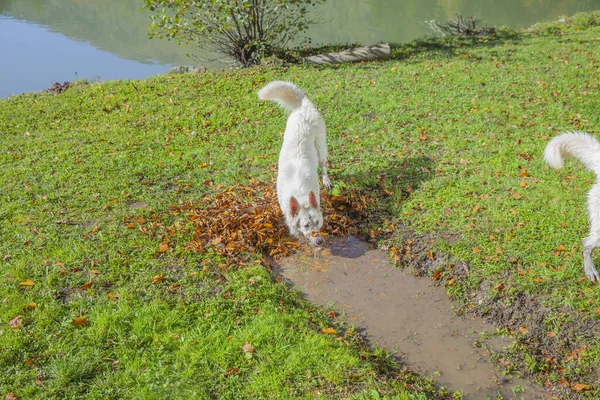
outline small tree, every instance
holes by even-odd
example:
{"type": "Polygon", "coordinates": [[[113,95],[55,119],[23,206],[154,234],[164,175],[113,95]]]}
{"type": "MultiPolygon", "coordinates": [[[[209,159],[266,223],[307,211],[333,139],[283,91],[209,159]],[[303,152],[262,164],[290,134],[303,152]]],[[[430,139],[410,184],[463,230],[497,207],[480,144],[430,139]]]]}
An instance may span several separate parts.
{"type": "Polygon", "coordinates": [[[261,56],[268,56],[283,48],[307,29],[311,22],[308,18],[310,8],[326,0],[144,0],[145,8],[153,12],[150,37],[174,39],[188,43],[192,42],[201,47],[208,47],[234,59],[244,66],[259,64],[261,56]]]}

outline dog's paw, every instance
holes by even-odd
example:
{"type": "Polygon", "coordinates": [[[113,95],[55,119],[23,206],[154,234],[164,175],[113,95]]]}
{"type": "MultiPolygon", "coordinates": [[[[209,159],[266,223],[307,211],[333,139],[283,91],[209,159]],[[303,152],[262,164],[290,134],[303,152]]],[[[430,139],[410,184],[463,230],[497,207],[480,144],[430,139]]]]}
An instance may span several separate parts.
{"type": "Polygon", "coordinates": [[[591,268],[585,268],[585,272],[588,279],[593,282],[600,282],[600,273],[596,270],[597,269],[593,267],[591,268]]]}
{"type": "Polygon", "coordinates": [[[332,182],[328,176],[324,176],[323,179],[323,185],[324,185],[326,189],[330,190],[332,187],[332,182]]]}

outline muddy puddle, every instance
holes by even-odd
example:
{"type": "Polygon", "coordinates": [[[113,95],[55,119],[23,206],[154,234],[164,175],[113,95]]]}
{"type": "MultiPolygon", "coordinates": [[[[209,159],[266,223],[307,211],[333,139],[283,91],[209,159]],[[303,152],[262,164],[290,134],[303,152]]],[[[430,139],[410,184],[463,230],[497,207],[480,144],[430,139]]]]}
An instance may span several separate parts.
{"type": "Polygon", "coordinates": [[[542,399],[547,397],[540,389],[521,379],[505,377],[490,359],[486,348],[499,349],[511,343],[497,337],[482,347],[474,347],[473,342],[481,339],[482,333],[494,331],[494,327],[477,318],[456,316],[453,310],[453,305],[448,299],[444,288],[436,286],[432,280],[425,278],[418,278],[392,267],[383,251],[371,248],[368,244],[353,237],[329,241],[327,247],[316,254],[308,251],[280,261],[276,271],[287,281],[303,292],[310,301],[325,306],[330,306],[346,316],[346,321],[362,331],[370,341],[396,353],[400,362],[416,372],[430,376],[450,390],[463,392],[466,399],[496,398],[500,394],[506,399],[542,399]]]}

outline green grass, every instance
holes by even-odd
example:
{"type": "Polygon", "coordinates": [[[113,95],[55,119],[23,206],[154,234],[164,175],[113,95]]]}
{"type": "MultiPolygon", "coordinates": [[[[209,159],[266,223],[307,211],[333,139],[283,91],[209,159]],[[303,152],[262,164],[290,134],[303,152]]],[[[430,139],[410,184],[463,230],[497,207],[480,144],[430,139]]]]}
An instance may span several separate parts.
{"type": "Polygon", "coordinates": [[[167,214],[169,205],[202,198],[225,186],[272,178],[286,118],[280,108],[256,99],[256,91],[271,79],[288,79],[302,87],[321,111],[327,123],[332,178],[342,188],[388,190],[379,203],[382,217],[369,222],[374,230],[393,221],[401,228],[384,240],[397,249],[407,248],[407,237],[426,244],[411,263],[426,274],[443,268],[443,279],[458,278],[448,291],[468,310],[495,319],[499,327],[514,331],[515,345],[499,356],[512,360],[509,370],[524,373],[562,393],[561,382],[590,384],[589,398],[600,396],[600,312],[600,289],[584,280],[580,240],[587,232],[585,196],[595,177],[572,161],[560,172],[545,167],[541,154],[549,138],[566,130],[598,131],[600,90],[599,13],[579,15],[563,23],[538,25],[530,33],[501,31],[498,38],[427,40],[394,47],[392,61],[327,67],[289,66],[189,75],[165,75],[141,81],[80,84],[59,95],[29,94],[0,101],[0,188],[0,394],[13,393],[23,398],[266,398],[293,397],[422,398],[435,395],[430,382],[410,375],[397,380],[401,370],[384,352],[366,346],[320,310],[277,281],[252,258],[246,266],[229,266],[211,251],[196,254],[180,251],[188,237],[183,228],[174,250],[159,254],[160,234],[149,236],[124,224],[125,219],[167,214]],[[432,268],[419,262],[430,249],[436,257],[432,268]],[[326,336],[320,330],[333,325],[340,334],[326,336]],[[21,327],[13,330],[8,322],[21,315],[21,327]],[[255,347],[255,353],[243,353],[246,341],[255,347]],[[87,318],[88,324],[73,324],[77,317],[87,318]]]}

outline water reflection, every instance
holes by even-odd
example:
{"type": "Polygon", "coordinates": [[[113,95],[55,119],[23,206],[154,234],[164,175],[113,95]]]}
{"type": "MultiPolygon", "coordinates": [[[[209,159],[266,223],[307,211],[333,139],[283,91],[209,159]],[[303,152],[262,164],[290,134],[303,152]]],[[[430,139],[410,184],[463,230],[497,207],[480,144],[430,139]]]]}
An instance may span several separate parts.
{"type": "MultiPolygon", "coordinates": [[[[188,58],[187,53],[205,59],[214,57],[208,54],[202,54],[192,47],[178,46],[174,41],[148,40],[149,13],[141,9],[143,0],[0,0],[0,97],[31,90],[40,90],[51,85],[54,81],[74,80],[80,77],[91,79],[139,78],[166,71],[173,65],[189,65],[199,63],[198,58],[188,58]]],[[[327,0],[318,10],[321,22],[309,31],[314,43],[345,43],[350,42],[368,44],[385,41],[398,43],[432,34],[424,21],[434,19],[445,21],[459,13],[477,16],[492,26],[506,25],[517,28],[528,26],[538,21],[551,20],[561,15],[571,15],[579,11],[600,10],[600,0],[327,0]]],[[[200,62],[210,67],[223,67],[222,63],[200,62]]]]}
{"type": "Polygon", "coordinates": [[[310,32],[314,43],[340,43],[353,42],[365,44],[372,44],[383,41],[399,43],[433,34],[424,21],[435,19],[440,22],[444,22],[460,13],[465,16],[474,16],[483,21],[489,26],[508,26],[512,28],[526,28],[537,22],[553,20],[562,15],[572,15],[578,12],[600,9],[600,0],[505,0],[501,1],[491,0],[329,0],[320,8],[322,12],[321,19],[325,22],[314,27],[310,32]]]}

